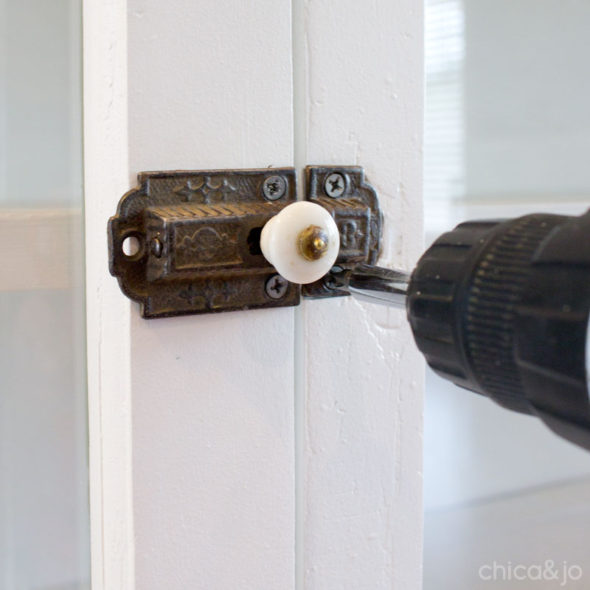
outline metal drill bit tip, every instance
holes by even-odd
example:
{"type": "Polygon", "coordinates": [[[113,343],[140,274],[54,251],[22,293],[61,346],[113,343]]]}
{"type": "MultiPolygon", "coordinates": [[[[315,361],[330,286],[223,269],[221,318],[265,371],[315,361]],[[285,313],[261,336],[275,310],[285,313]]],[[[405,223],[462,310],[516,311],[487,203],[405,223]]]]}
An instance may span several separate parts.
{"type": "Polygon", "coordinates": [[[340,269],[334,268],[330,274],[330,278],[334,288],[346,291],[359,300],[400,308],[405,308],[408,287],[410,279],[410,273],[369,265],[358,265],[350,269],[340,269]]]}

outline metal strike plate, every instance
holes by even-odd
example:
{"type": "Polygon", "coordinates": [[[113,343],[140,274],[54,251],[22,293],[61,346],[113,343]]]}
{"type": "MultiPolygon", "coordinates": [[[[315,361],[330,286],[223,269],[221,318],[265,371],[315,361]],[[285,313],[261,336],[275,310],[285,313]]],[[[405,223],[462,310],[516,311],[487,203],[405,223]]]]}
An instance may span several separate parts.
{"type": "MultiPolygon", "coordinates": [[[[360,264],[374,265],[377,261],[380,251],[383,221],[376,192],[365,180],[363,168],[355,166],[338,167],[307,166],[306,171],[306,199],[319,204],[330,211],[338,227],[340,235],[340,249],[336,264],[341,269],[348,269],[360,264]]],[[[336,283],[330,273],[322,279],[302,287],[302,295],[309,298],[321,298],[349,295],[346,291],[335,288],[336,283]]]]}
{"type": "MultiPolygon", "coordinates": [[[[259,245],[260,232],[267,221],[283,208],[296,200],[296,174],[293,168],[277,169],[150,172],[139,173],[139,186],[124,195],[108,225],[110,273],[117,277],[122,291],[130,298],[140,303],[142,316],[146,318],[297,305],[300,300],[301,286],[286,282],[263,257],[259,245]],[[135,252],[127,247],[129,241],[135,241],[135,252]]],[[[338,225],[341,237],[341,247],[337,265],[346,268],[362,262],[374,264],[378,255],[381,232],[381,217],[375,192],[364,180],[361,167],[311,167],[306,168],[306,198],[328,208],[338,225]]],[[[330,274],[323,279],[303,288],[303,294],[310,297],[325,297],[347,294],[330,288],[330,274]]]]}

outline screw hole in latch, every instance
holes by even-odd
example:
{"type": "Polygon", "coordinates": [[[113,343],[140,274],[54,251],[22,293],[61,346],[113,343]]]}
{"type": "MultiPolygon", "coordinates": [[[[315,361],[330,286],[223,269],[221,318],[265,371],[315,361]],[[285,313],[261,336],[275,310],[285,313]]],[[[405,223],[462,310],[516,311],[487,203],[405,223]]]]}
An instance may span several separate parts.
{"type": "Polygon", "coordinates": [[[143,248],[143,241],[140,235],[136,233],[131,233],[123,238],[121,245],[121,249],[123,253],[127,259],[137,259],[141,256],[143,248]]]}

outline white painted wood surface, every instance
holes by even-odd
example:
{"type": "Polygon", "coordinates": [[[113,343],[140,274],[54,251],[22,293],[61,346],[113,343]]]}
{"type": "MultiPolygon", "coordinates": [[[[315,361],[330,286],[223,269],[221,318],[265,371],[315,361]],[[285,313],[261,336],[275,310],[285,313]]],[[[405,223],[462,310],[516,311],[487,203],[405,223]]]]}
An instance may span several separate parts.
{"type": "MultiPolygon", "coordinates": [[[[293,308],[149,321],[141,320],[134,306],[131,327],[131,362],[133,409],[133,468],[136,574],[136,585],[143,590],[227,589],[293,588],[294,574],[294,531],[293,308]]],[[[142,170],[269,167],[289,165],[293,162],[291,36],[290,0],[257,3],[177,0],[129,0],[129,158],[132,175],[142,170]]]]}
{"type": "Polygon", "coordinates": [[[131,305],[121,294],[117,284],[108,273],[106,237],[106,221],[115,210],[120,195],[129,188],[127,122],[127,49],[126,2],[122,0],[85,0],[83,8],[84,62],[84,166],[86,237],[89,447],[90,484],[91,556],[92,589],[97,590],[134,589],[134,544],[132,482],[130,328],[131,305]]]}
{"type": "Polygon", "coordinates": [[[89,342],[94,588],[283,590],[419,588],[421,543],[421,367],[401,313],[359,305],[352,301],[311,302],[302,307],[147,321],[117,291],[116,281],[107,275],[104,227],[120,196],[141,170],[256,167],[335,163],[364,165],[387,214],[383,263],[409,268],[417,256],[421,243],[420,169],[422,88],[421,9],[409,0],[392,3],[380,0],[366,6],[352,2],[270,0],[258,3],[176,0],[128,0],[125,18],[122,2],[88,2],[85,19],[89,342]]]}
{"type": "MultiPolygon", "coordinates": [[[[420,588],[421,584],[421,491],[422,365],[402,312],[349,300],[306,302],[301,319],[304,357],[298,367],[303,373],[298,393],[305,398],[303,441],[299,446],[303,465],[300,510],[303,523],[303,563],[300,573],[305,590],[420,588]]],[[[412,0],[363,2],[316,0],[306,2],[297,10],[296,67],[304,70],[296,101],[298,159],[311,164],[357,164],[365,167],[367,177],[377,190],[385,218],[381,265],[409,269],[415,263],[422,247],[421,171],[422,119],[422,6],[412,0]]]]}

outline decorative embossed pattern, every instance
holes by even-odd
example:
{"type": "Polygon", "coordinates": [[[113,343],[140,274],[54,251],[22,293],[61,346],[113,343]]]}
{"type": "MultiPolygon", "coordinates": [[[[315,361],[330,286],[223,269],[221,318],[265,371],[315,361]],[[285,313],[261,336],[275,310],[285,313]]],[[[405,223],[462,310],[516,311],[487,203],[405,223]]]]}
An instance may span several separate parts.
{"type": "Polygon", "coordinates": [[[174,268],[178,270],[204,268],[211,268],[216,266],[235,265],[240,264],[242,260],[237,247],[238,243],[239,224],[218,223],[209,225],[197,225],[189,223],[185,223],[174,226],[173,248],[174,252],[174,268]]]}
{"type": "MultiPolygon", "coordinates": [[[[253,170],[178,171],[141,173],[139,177],[140,186],[123,196],[114,217],[109,220],[109,267],[125,294],[140,304],[143,317],[150,318],[255,308],[295,305],[299,302],[301,287],[290,284],[284,296],[279,299],[270,298],[265,289],[266,283],[276,272],[252,244],[252,236],[258,236],[265,223],[283,208],[296,200],[296,176],[293,168],[253,170]],[[273,177],[280,177],[285,185],[284,195],[273,201],[264,197],[264,182],[273,177]],[[140,249],[136,255],[126,257],[121,248],[128,235],[140,240],[140,249]]],[[[321,204],[331,213],[339,228],[342,244],[337,264],[344,267],[359,263],[375,264],[379,249],[382,221],[375,190],[365,181],[362,167],[307,167],[306,199],[321,204]],[[345,191],[336,197],[325,193],[325,178],[336,172],[345,180],[345,191]]],[[[311,297],[320,297],[344,295],[341,291],[326,288],[322,280],[304,287],[303,293],[311,297]]]]}
{"type": "MultiPolygon", "coordinates": [[[[359,167],[332,167],[310,166],[306,168],[306,199],[316,202],[328,210],[336,221],[340,234],[341,246],[336,265],[342,268],[349,268],[358,263],[375,264],[378,258],[381,236],[382,218],[375,190],[365,181],[363,169],[359,167]],[[344,179],[344,191],[329,194],[326,188],[328,180],[337,176],[344,179]]],[[[324,279],[303,287],[303,295],[314,298],[347,295],[344,291],[326,288],[325,280],[324,279]]],[[[325,279],[329,280],[329,274],[325,279]]]]}
{"type": "Polygon", "coordinates": [[[140,186],[121,198],[116,215],[109,222],[109,257],[111,273],[117,277],[124,293],[140,303],[143,317],[151,318],[188,314],[295,305],[299,302],[300,288],[296,285],[290,285],[284,297],[275,301],[266,294],[265,283],[275,272],[260,253],[252,252],[248,239],[252,231],[259,232],[261,227],[284,207],[296,200],[295,172],[291,167],[283,169],[151,172],[139,174],[140,186]],[[270,176],[280,176],[285,182],[285,195],[271,203],[263,196],[263,184],[270,176]],[[129,234],[138,238],[141,244],[140,253],[133,257],[124,256],[121,244],[129,234]]]}
{"type": "Polygon", "coordinates": [[[178,195],[185,201],[207,204],[225,202],[228,196],[234,195],[238,188],[237,180],[223,176],[199,176],[195,178],[190,178],[175,188],[174,193],[178,195]]]}

